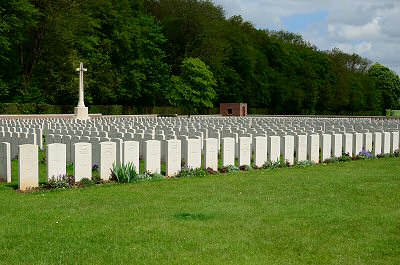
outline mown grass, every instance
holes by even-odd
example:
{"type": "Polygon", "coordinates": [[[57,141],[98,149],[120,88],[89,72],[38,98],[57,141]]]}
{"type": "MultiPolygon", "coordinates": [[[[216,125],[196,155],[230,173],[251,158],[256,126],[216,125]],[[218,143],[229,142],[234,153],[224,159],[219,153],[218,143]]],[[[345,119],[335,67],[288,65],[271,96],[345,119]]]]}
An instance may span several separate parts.
{"type": "Polygon", "coordinates": [[[386,158],[369,161],[361,161],[303,168],[265,170],[216,175],[203,178],[179,179],[131,184],[115,184],[83,189],[49,191],[27,194],[17,193],[10,184],[0,184],[0,263],[5,264],[400,264],[400,158],[386,158]]]}

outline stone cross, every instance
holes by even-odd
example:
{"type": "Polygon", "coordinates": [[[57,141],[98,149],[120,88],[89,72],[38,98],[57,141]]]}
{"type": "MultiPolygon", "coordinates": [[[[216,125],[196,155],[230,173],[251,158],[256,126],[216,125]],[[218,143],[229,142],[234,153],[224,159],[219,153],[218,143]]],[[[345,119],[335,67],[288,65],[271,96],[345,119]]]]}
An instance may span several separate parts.
{"type": "Polygon", "coordinates": [[[80,68],[78,68],[75,70],[80,72],[80,79],[79,94],[79,98],[78,107],[85,107],[84,100],[84,88],[83,73],[87,71],[87,69],[85,68],[83,68],[83,64],[81,61],[80,66],[80,68]]]}

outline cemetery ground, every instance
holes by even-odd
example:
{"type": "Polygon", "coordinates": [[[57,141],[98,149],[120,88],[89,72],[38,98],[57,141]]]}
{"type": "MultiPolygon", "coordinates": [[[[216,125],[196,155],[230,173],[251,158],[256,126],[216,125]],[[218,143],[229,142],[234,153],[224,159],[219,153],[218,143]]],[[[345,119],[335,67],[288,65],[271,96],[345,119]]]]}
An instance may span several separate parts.
{"type": "Polygon", "coordinates": [[[15,175],[11,184],[0,183],[0,213],[0,263],[5,264],[266,264],[400,264],[400,213],[399,209],[400,193],[400,158],[382,158],[370,160],[304,167],[260,170],[213,175],[202,178],[171,179],[130,184],[109,184],[81,189],[43,191],[35,193],[19,193],[14,190],[16,183],[15,175]]]}

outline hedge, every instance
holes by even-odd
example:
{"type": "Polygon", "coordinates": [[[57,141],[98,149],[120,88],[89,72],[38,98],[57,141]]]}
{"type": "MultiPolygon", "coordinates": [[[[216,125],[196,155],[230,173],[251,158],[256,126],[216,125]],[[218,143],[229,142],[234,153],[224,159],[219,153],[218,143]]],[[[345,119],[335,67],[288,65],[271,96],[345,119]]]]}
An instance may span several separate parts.
{"type": "MultiPolygon", "coordinates": [[[[116,105],[88,105],[90,114],[117,115],[138,115],[147,114],[170,115],[178,114],[179,115],[185,115],[188,113],[185,109],[177,107],[148,107],[138,106],[116,105]]],[[[69,105],[54,105],[46,104],[24,103],[0,103],[0,114],[54,114],[73,114],[75,106],[69,105]]],[[[367,111],[353,112],[343,111],[339,113],[335,113],[327,111],[322,113],[300,113],[300,115],[331,115],[354,116],[381,116],[383,113],[371,111],[367,111]]],[[[211,108],[209,109],[191,109],[191,115],[215,115],[219,114],[219,108],[211,108]]],[[[253,115],[272,115],[277,114],[266,108],[248,108],[248,114],[253,115]]],[[[400,116],[400,111],[391,110],[392,116],[400,116]]]]}

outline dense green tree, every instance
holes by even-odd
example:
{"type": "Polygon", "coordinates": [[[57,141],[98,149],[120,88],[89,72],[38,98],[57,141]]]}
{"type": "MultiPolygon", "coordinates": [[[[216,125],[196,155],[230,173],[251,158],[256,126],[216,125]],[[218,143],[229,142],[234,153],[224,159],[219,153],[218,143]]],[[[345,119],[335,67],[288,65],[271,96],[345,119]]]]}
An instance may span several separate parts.
{"type": "Polygon", "coordinates": [[[13,0],[11,1],[1,1],[0,4],[0,85],[0,99],[3,101],[13,101],[23,81],[27,78],[26,75],[27,69],[26,65],[29,60],[27,57],[29,53],[36,50],[37,46],[35,42],[32,43],[32,38],[30,33],[36,29],[40,13],[37,8],[28,0],[13,0]],[[28,47],[31,48],[29,52],[25,51],[28,47]]]}
{"type": "Polygon", "coordinates": [[[376,89],[381,92],[383,108],[386,109],[392,109],[400,106],[400,79],[398,75],[393,71],[388,68],[387,67],[377,63],[375,64],[369,69],[368,74],[372,79],[375,83],[376,89]]]}
{"type": "Polygon", "coordinates": [[[143,8],[141,1],[100,0],[104,2],[99,6],[88,3],[84,8],[90,27],[86,27],[83,35],[77,42],[77,48],[80,57],[86,58],[88,65],[92,70],[88,87],[88,93],[93,103],[102,104],[115,104],[158,105],[165,96],[165,89],[168,85],[169,79],[169,66],[164,62],[165,54],[163,47],[165,40],[160,28],[151,17],[142,12],[143,8]]]}
{"type": "Polygon", "coordinates": [[[213,100],[216,95],[214,89],[216,82],[212,73],[204,62],[198,58],[185,58],[181,65],[181,72],[180,76],[172,76],[172,85],[170,90],[168,93],[168,99],[172,105],[183,107],[188,111],[189,117],[193,109],[202,108],[209,108],[213,107],[213,100]]]}
{"type": "Polygon", "coordinates": [[[119,104],[141,106],[163,106],[172,104],[196,108],[211,107],[221,102],[247,102],[250,107],[266,108],[270,114],[315,114],[354,113],[362,111],[382,111],[386,108],[395,108],[400,96],[397,75],[389,69],[380,65],[371,66],[370,61],[356,54],[348,54],[336,49],[323,52],[296,33],[258,29],[239,15],[227,18],[222,6],[216,5],[210,0],[59,0],[53,1],[31,0],[0,1],[0,102],[29,102],[59,104],[77,104],[78,76],[75,70],[81,60],[88,69],[85,81],[85,101],[90,104],[119,104]],[[196,84],[193,80],[209,80],[198,73],[212,73],[209,86],[200,83],[196,84]],[[200,65],[208,71],[194,71],[200,65]],[[186,58],[198,58],[201,62],[186,58]]]}

